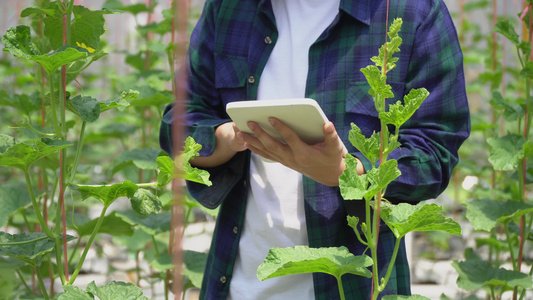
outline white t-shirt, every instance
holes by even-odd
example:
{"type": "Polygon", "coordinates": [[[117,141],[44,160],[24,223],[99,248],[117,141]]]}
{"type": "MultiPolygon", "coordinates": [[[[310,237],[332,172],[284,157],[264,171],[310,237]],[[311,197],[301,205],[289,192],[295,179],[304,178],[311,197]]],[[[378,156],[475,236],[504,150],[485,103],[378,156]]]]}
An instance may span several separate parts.
{"type": "MultiPolygon", "coordinates": [[[[293,275],[269,279],[262,282],[257,279],[257,268],[264,260],[271,247],[291,247],[297,245],[307,245],[308,241],[303,199],[303,187],[301,174],[278,163],[269,162],[252,153],[248,199],[244,224],[239,246],[239,250],[231,282],[229,299],[314,299],[314,289],[311,274],[293,275]]],[[[258,100],[297,98],[304,98],[308,71],[308,58],[309,48],[332,22],[338,13],[340,0],[271,0],[278,30],[278,39],[259,81],[258,100]]]]}

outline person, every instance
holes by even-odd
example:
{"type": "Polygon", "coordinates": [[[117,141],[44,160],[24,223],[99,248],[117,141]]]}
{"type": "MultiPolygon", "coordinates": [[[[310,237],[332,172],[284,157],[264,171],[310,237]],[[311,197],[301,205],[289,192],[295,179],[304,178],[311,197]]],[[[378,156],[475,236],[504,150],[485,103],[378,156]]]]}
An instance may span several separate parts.
{"type": "MultiPolygon", "coordinates": [[[[372,63],[370,59],[384,42],[388,24],[395,18],[404,19],[400,35],[403,40],[396,68],[386,75],[395,97],[386,102],[394,103],[414,88],[425,87],[431,94],[411,119],[400,128],[399,137],[402,146],[390,154],[389,159],[397,159],[402,175],[388,186],[385,198],[394,203],[414,203],[436,197],[446,188],[458,159],[458,148],[469,135],[470,123],[463,71],[462,53],[451,17],[442,0],[388,0],[207,0],[201,16],[192,33],[188,57],[188,100],[185,118],[187,133],[203,146],[198,157],[190,161],[193,165],[209,171],[213,185],[209,187],[188,182],[189,191],[203,205],[209,208],[220,207],[209,253],[201,289],[201,299],[339,299],[338,286],[334,277],[323,273],[292,275],[259,281],[255,272],[270,248],[303,245],[314,247],[332,247],[345,246],[357,256],[366,251],[346,222],[347,215],[364,215],[364,201],[344,201],[340,195],[338,179],[344,169],[345,150],[359,159],[358,171],[360,175],[371,168],[369,161],[349,142],[348,135],[353,121],[367,137],[380,129],[380,122],[366,81],[360,69],[372,63]],[[242,133],[225,113],[225,105],[231,101],[300,98],[315,98],[330,121],[323,126],[325,142],[313,145],[304,144],[292,130],[276,119],[271,119],[273,126],[285,137],[286,144],[275,140],[253,122],[248,124],[254,135],[242,133]]],[[[410,274],[403,240],[386,290],[381,294],[410,294],[410,274]]],[[[370,299],[371,279],[348,274],[342,277],[346,299],[370,299]]],[[[378,265],[386,269],[392,253],[395,238],[384,224],[380,232],[378,265]]],[[[163,149],[172,154],[171,140],[172,106],[168,106],[162,119],[160,142],[163,149]]]]}

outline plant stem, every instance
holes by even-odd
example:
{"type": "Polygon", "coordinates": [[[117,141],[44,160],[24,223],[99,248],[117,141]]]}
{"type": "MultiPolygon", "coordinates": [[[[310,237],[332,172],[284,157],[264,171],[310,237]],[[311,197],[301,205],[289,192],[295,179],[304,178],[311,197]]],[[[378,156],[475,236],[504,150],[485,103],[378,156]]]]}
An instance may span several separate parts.
{"type": "Polygon", "coordinates": [[[155,235],[151,235],[153,246],[154,244],[154,249],[156,252],[157,257],[158,257],[159,259],[160,255],[157,244],[155,237],[155,235]]]}
{"type": "Polygon", "coordinates": [[[82,150],[84,141],[85,130],[86,126],[86,121],[83,121],[82,124],[81,131],[79,137],[76,153],[75,155],[74,162],[71,172],[69,180],[69,183],[73,182],[75,176],[77,171],[77,169],[81,155],[82,150]]]}
{"type": "Polygon", "coordinates": [[[54,240],[55,235],[50,230],[47,225],[42,215],[37,202],[35,196],[32,185],[31,184],[31,180],[27,170],[25,170],[24,173],[27,185],[34,210],[42,229],[47,235],[49,237],[54,240]]]}
{"type": "Polygon", "coordinates": [[[48,236],[42,236],[44,237],[37,238],[32,240],[16,242],[4,243],[0,243],[0,247],[9,246],[20,245],[27,244],[42,240],[49,238],[48,236]]]}
{"type": "Polygon", "coordinates": [[[338,277],[337,280],[338,286],[340,297],[341,300],[345,300],[345,298],[343,286],[341,277],[338,277]]]}
{"type": "Polygon", "coordinates": [[[45,300],[49,300],[49,297],[45,286],[44,283],[42,276],[35,266],[34,265],[34,269],[37,276],[39,285],[41,289],[41,291],[45,300]]]}
{"type": "Polygon", "coordinates": [[[508,224],[506,223],[505,222],[504,226],[506,237],[510,251],[511,261],[513,268],[513,270],[517,270],[516,259],[513,250],[511,238],[508,228],[508,224]]]}
{"type": "Polygon", "coordinates": [[[57,110],[55,102],[55,91],[54,86],[53,73],[49,73],[49,80],[50,98],[51,108],[52,120],[55,132],[57,137],[62,137],[61,130],[58,123],[57,116],[57,110]]]}
{"type": "Polygon", "coordinates": [[[15,271],[17,274],[20,280],[25,287],[28,293],[33,293],[31,288],[28,286],[23,277],[23,276],[18,269],[15,269],[15,271]]]}
{"type": "Polygon", "coordinates": [[[80,271],[86,257],[94,239],[96,236],[103,222],[105,215],[108,206],[104,206],[104,207],[90,237],[81,256],[77,266],[70,279],[67,284],[72,285],[80,271]]]}

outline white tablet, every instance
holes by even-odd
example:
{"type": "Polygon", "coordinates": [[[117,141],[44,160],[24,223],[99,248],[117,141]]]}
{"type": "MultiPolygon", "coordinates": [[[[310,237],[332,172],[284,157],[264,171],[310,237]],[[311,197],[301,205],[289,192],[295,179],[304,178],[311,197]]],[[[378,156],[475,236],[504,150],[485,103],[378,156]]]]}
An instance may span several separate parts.
{"type": "Polygon", "coordinates": [[[278,133],[270,124],[268,120],[271,116],[278,119],[298,134],[299,137],[306,143],[312,145],[324,141],[323,130],[323,126],[328,120],[316,100],[305,98],[298,99],[260,100],[238,101],[227,104],[226,110],[231,119],[235,122],[236,126],[243,132],[252,133],[248,127],[247,122],[252,121],[256,122],[259,126],[273,137],[283,142],[282,138],[278,133]]]}

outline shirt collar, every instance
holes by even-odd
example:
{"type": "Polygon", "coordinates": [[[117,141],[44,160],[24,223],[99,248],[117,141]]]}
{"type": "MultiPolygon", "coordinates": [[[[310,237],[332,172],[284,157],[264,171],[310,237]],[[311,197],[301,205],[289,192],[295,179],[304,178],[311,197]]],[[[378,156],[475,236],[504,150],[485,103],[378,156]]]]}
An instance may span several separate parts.
{"type": "Polygon", "coordinates": [[[352,17],[367,25],[370,25],[371,18],[375,11],[378,5],[382,1],[370,0],[340,0],[340,9],[352,17]]]}

